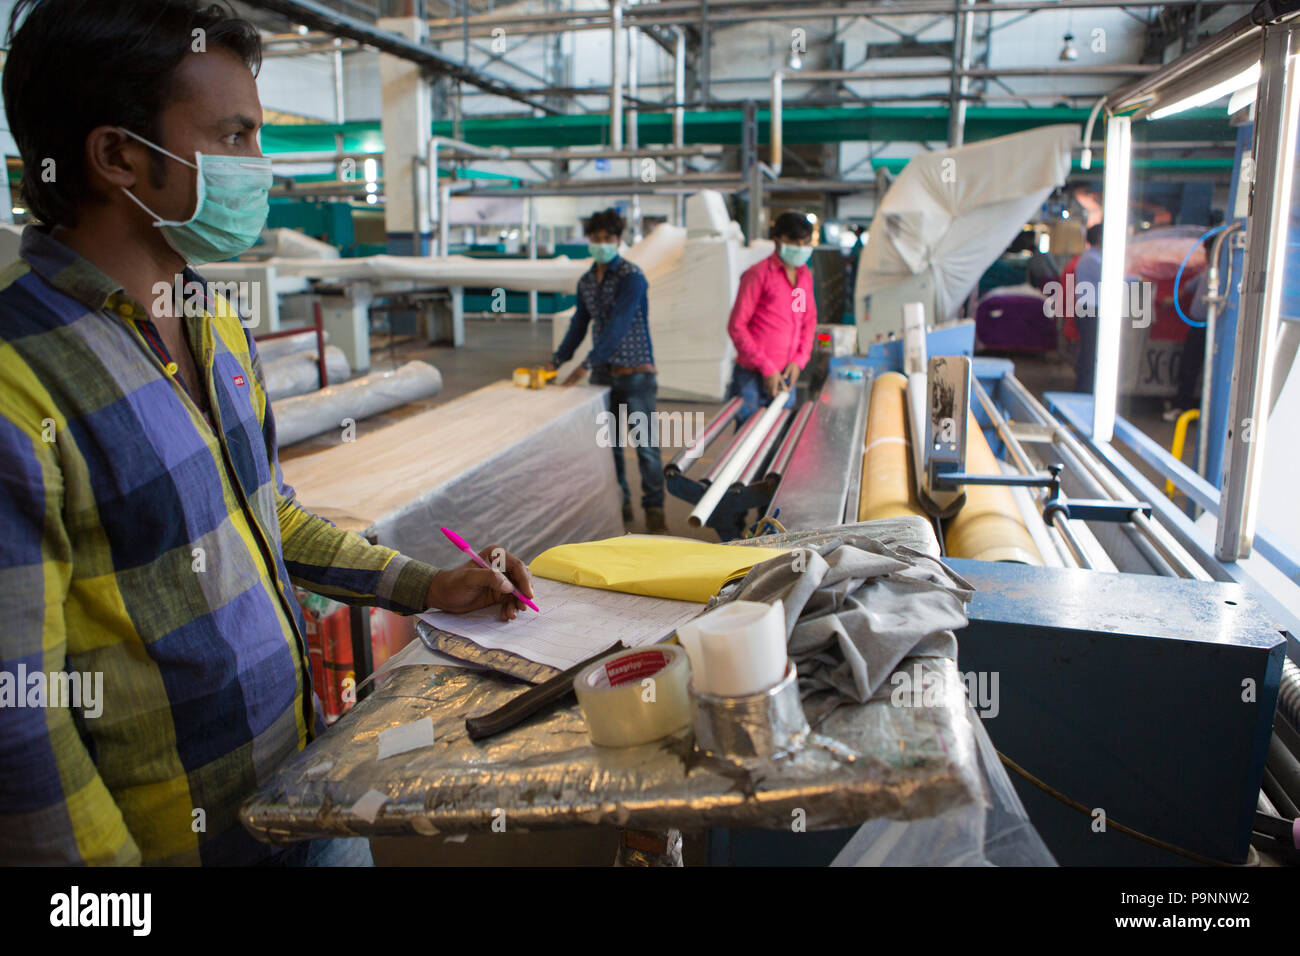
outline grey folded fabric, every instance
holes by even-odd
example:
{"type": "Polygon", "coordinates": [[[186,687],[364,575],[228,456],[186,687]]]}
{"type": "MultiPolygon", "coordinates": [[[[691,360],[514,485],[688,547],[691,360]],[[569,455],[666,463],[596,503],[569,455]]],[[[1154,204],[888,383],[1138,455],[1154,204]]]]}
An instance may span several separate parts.
{"type": "Polygon", "coordinates": [[[783,601],[791,656],[798,669],[802,697],[824,693],[833,698],[820,717],[837,703],[864,703],[877,693],[903,659],[910,656],[957,657],[954,631],[968,624],[965,607],[975,592],[971,585],[936,558],[906,547],[891,547],[862,534],[846,534],[756,565],[743,580],[714,599],[714,606],[734,599],[761,602],[783,601]]]}

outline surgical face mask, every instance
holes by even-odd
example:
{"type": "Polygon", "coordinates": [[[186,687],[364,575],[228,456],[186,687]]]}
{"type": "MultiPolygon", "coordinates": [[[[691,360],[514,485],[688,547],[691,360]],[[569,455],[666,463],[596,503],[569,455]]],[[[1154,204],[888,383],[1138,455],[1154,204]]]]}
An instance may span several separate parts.
{"type": "Polygon", "coordinates": [[[154,218],[154,226],[160,228],[168,244],[192,266],[231,259],[243,254],[257,242],[269,214],[269,191],[273,180],[271,162],[269,158],[196,153],[194,164],[129,131],[118,127],[121,131],[180,163],[197,171],[197,202],[194,214],[185,221],[165,221],[123,186],[127,196],[154,218]]]}
{"type": "Polygon", "coordinates": [[[589,251],[597,263],[604,264],[608,263],[617,256],[618,248],[617,244],[589,243],[589,251]]]}
{"type": "Polygon", "coordinates": [[[807,263],[813,251],[811,246],[803,246],[780,243],[779,248],[779,256],[786,265],[796,268],[807,263]]]}

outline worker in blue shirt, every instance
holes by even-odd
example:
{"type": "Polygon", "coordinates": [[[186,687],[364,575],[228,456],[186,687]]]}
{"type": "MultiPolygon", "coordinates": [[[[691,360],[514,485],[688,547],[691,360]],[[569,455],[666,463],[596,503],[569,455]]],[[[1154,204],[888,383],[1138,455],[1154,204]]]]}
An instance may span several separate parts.
{"type": "MultiPolygon", "coordinates": [[[[654,442],[659,430],[650,427],[656,416],[657,379],[648,324],[647,279],[637,266],[618,255],[619,242],[627,224],[617,210],[610,208],[594,214],[582,223],[595,264],[578,280],[577,306],[565,338],[553,356],[552,370],[570,359],[591,326],[593,346],[581,365],[563,384],[574,385],[590,372],[590,383],[610,386],[610,410],[618,421],[626,417],[638,457],[647,532],[665,533],[664,480],[660,450],[654,442]],[[644,427],[635,430],[630,425],[639,419],[644,427]]],[[[634,518],[620,434],[613,449],[617,477],[622,491],[624,521],[630,523],[634,518]]]]}

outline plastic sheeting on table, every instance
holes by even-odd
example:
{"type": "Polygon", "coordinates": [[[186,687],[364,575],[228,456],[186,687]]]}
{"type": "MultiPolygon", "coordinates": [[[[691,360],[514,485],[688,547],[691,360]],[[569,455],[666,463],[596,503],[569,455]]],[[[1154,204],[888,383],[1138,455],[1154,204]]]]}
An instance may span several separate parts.
{"type": "Polygon", "coordinates": [[[929,819],[906,821],[880,819],[864,824],[833,860],[831,866],[1056,866],[1056,861],[1034,828],[977,714],[968,706],[968,718],[973,728],[981,774],[986,783],[986,803],[959,806],[929,819]]]}
{"type": "Polygon", "coordinates": [[[477,548],[500,544],[527,562],[548,548],[561,543],[610,537],[622,532],[621,509],[611,450],[598,444],[599,414],[606,409],[608,389],[592,387],[524,389],[503,381],[329,449],[283,462],[283,473],[303,506],[346,529],[361,532],[414,558],[444,567],[461,564],[465,558],[439,533],[440,526],[449,526],[477,548]]]}

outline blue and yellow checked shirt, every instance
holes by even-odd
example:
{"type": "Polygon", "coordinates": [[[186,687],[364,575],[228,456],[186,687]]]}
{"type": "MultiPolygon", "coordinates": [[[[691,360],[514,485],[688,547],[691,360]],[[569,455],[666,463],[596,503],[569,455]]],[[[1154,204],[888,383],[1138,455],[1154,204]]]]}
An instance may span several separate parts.
{"type": "Polygon", "coordinates": [[[406,613],[421,610],[435,569],[343,531],[298,507],[280,472],[272,417],[251,336],[225,300],[210,301],[207,316],[185,320],[187,335],[210,402],[210,424],[140,334],[149,317],[108,277],[44,232],[30,226],[22,236],[21,259],[0,273],[0,863],[89,863],[246,864],[272,856],[237,824],[237,807],[277,765],[306,746],[315,724],[303,621],[290,582],[348,603],[378,605],[406,613]],[[102,675],[102,700],[91,710],[12,691],[20,673],[102,675]]]}

